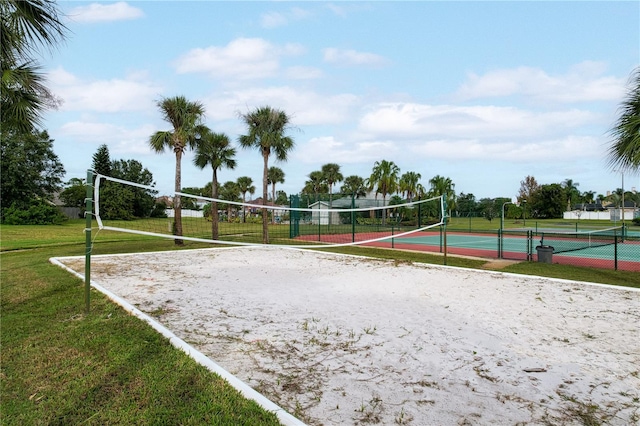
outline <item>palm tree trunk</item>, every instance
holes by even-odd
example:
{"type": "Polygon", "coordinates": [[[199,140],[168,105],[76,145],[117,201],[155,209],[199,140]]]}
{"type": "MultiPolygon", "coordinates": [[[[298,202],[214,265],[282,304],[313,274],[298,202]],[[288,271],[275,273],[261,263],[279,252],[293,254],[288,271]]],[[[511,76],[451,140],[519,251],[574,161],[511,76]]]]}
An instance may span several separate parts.
{"type": "MultiPolygon", "coordinates": [[[[181,191],[181,163],[182,151],[178,150],[175,151],[176,157],[175,189],[174,200],[174,235],[179,236],[183,235],[182,223],[181,210],[181,197],[177,193],[181,191]]],[[[184,241],[181,239],[175,239],[175,245],[183,245],[184,241]]]]}
{"type": "Polygon", "coordinates": [[[245,223],[246,223],[246,206],[243,205],[246,203],[246,192],[241,193],[243,194],[242,201],[243,199],[242,214],[242,222],[245,223]]]}
{"type": "Polygon", "coordinates": [[[383,200],[382,219],[382,226],[385,226],[386,222],[386,209],[383,207],[386,207],[386,193],[383,193],[383,200]]]}
{"type": "MultiPolygon", "coordinates": [[[[275,206],[275,199],[276,201],[275,194],[275,182],[273,182],[272,185],[272,201],[275,206]]],[[[272,224],[275,224],[275,210],[274,208],[272,215],[272,224]]]]}
{"type": "MultiPolygon", "coordinates": [[[[331,211],[332,207],[332,184],[329,184],[329,208],[331,211]]],[[[328,212],[328,225],[331,225],[331,218],[332,212],[328,212]]]]}
{"type": "Polygon", "coordinates": [[[212,179],[212,197],[214,199],[211,204],[212,226],[212,239],[217,241],[219,234],[218,224],[219,220],[218,209],[218,205],[217,201],[215,201],[218,197],[218,189],[217,174],[216,169],[214,169],[212,179]]]}
{"type": "MultiPolygon", "coordinates": [[[[263,178],[263,205],[265,206],[267,205],[268,189],[267,179],[268,173],[268,151],[263,154],[264,163],[263,178]]],[[[262,209],[263,238],[263,244],[268,244],[268,215],[266,207],[262,209]]]]}

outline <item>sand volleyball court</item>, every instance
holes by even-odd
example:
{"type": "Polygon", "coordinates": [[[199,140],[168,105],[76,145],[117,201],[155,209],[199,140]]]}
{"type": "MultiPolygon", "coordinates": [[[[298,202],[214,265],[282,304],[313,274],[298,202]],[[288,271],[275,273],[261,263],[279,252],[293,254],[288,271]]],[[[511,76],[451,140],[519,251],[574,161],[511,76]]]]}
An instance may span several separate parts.
{"type": "MultiPolygon", "coordinates": [[[[639,424],[640,415],[640,292],[632,289],[490,272],[397,262],[282,248],[232,248],[92,257],[92,280],[137,307],[228,371],[306,423],[316,425],[376,424],[450,425],[519,424],[588,424],[592,420],[614,425],[639,424]]],[[[83,258],[57,259],[75,271],[83,272],[83,258]]]]}

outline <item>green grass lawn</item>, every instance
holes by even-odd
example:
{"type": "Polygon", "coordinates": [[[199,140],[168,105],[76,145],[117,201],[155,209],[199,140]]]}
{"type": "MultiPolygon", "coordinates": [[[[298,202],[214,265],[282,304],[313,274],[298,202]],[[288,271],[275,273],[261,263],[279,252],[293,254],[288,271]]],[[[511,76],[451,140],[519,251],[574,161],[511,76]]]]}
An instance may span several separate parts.
{"type": "MultiPolygon", "coordinates": [[[[79,220],[53,226],[0,226],[0,296],[2,361],[0,367],[1,425],[46,424],[50,425],[159,424],[262,425],[278,424],[277,418],[241,396],[224,381],[174,347],[144,322],[130,315],[97,292],[92,292],[91,313],[84,314],[84,287],[81,280],[49,262],[50,257],[84,255],[84,221],[79,220]]],[[[639,287],[638,273],[523,262],[506,267],[503,271],[639,287]]],[[[173,241],[130,234],[102,231],[94,239],[94,254],[172,250],[176,249],[173,241]]],[[[357,247],[346,247],[332,251],[404,261],[442,264],[443,257],[435,254],[357,247]]],[[[482,268],[486,261],[449,256],[447,263],[452,266],[482,268]]],[[[188,242],[181,249],[203,248],[211,245],[188,242]]]]}

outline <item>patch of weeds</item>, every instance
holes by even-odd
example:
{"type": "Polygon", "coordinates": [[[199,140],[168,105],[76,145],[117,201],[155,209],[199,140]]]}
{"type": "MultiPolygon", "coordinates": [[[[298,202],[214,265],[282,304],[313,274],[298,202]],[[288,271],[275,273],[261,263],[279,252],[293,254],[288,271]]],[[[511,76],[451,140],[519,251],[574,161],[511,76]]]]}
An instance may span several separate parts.
{"type": "Polygon", "coordinates": [[[476,366],[472,369],[478,374],[478,376],[482,378],[490,381],[494,383],[498,382],[499,380],[495,377],[492,376],[488,374],[490,370],[486,368],[482,368],[481,366],[476,366]]]}
{"type": "Polygon", "coordinates": [[[402,408],[399,413],[395,416],[395,421],[394,419],[395,424],[401,425],[408,424],[413,420],[413,416],[412,416],[404,411],[404,408],[402,408]]]}
{"type": "Polygon", "coordinates": [[[359,408],[354,411],[361,413],[359,421],[363,423],[379,423],[381,420],[381,416],[383,409],[382,399],[377,395],[373,394],[372,399],[365,404],[364,401],[359,408]]]}
{"type": "Polygon", "coordinates": [[[363,330],[365,334],[372,335],[377,331],[377,328],[374,324],[373,326],[367,327],[366,326],[363,330]]]}
{"type": "Polygon", "coordinates": [[[581,425],[588,426],[599,426],[607,422],[609,417],[600,408],[597,404],[581,402],[574,397],[558,392],[558,395],[564,400],[571,404],[565,408],[564,413],[567,418],[577,420],[581,425]]]}

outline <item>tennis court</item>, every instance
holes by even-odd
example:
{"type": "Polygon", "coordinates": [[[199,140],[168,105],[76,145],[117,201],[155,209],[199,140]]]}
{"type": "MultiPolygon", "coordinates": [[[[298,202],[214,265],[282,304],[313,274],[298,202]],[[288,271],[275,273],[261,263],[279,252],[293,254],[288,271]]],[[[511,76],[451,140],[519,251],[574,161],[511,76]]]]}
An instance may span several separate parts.
{"type": "MultiPolygon", "coordinates": [[[[510,230],[502,235],[502,240],[498,233],[479,233],[447,232],[446,236],[440,232],[421,232],[407,236],[394,238],[388,242],[377,242],[370,245],[390,248],[437,252],[444,252],[445,244],[447,253],[472,256],[494,258],[502,257],[508,259],[537,261],[536,247],[542,243],[550,245],[564,245],[571,244],[573,235],[569,234],[565,237],[556,232],[549,230],[546,235],[553,234],[553,238],[547,237],[546,242],[543,237],[544,231],[528,239],[526,232],[510,230]]],[[[629,231],[628,237],[624,242],[618,241],[617,245],[612,239],[589,246],[590,241],[579,241],[584,245],[561,253],[553,253],[553,263],[568,264],[613,269],[616,262],[618,270],[640,271],[640,235],[629,231]]]]}

